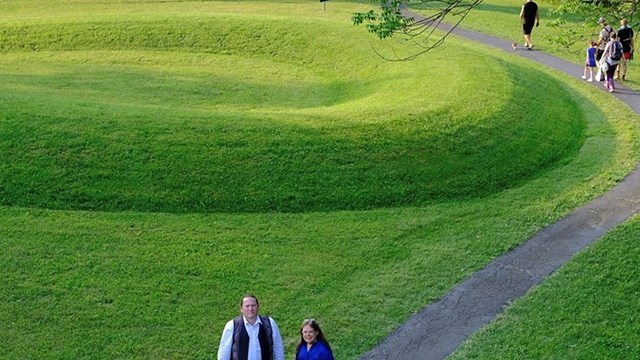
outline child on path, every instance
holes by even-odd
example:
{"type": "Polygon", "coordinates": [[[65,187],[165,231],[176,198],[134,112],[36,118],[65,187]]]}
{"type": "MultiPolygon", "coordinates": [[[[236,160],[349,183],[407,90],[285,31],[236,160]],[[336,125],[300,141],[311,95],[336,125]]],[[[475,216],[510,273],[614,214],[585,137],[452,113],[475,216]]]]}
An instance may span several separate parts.
{"type": "Polygon", "coordinates": [[[581,79],[586,79],[590,82],[594,81],[593,80],[593,70],[596,66],[596,59],[597,43],[593,41],[589,41],[589,46],[586,51],[586,57],[583,75],[581,79]],[[587,72],[589,72],[589,78],[587,79],[587,72]]]}

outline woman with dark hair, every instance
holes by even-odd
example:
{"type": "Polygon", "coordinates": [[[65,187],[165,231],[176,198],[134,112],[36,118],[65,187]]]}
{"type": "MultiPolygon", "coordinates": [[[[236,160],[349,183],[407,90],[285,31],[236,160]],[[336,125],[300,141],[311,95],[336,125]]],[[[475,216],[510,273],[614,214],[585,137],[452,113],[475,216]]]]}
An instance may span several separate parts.
{"type": "Polygon", "coordinates": [[[539,26],[539,16],[538,5],[532,0],[527,0],[523,5],[519,16],[522,22],[523,31],[525,40],[525,47],[530,51],[533,47],[531,38],[531,34],[534,26],[539,26]]]}
{"type": "Polygon", "coordinates": [[[331,349],[320,327],[315,319],[305,319],[302,324],[300,330],[300,340],[296,349],[296,360],[335,360],[331,349]]]}

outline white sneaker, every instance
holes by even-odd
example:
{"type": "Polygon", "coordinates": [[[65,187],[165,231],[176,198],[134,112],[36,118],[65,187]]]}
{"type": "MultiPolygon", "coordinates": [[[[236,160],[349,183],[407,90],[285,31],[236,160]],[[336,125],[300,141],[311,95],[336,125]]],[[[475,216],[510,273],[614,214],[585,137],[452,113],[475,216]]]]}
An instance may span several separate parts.
{"type": "Polygon", "coordinates": [[[583,79],[586,79],[586,76],[584,75],[580,77],[583,79]]]}
{"type": "Polygon", "coordinates": [[[593,80],[594,79],[590,78],[586,81],[591,82],[593,82],[593,80]]]}

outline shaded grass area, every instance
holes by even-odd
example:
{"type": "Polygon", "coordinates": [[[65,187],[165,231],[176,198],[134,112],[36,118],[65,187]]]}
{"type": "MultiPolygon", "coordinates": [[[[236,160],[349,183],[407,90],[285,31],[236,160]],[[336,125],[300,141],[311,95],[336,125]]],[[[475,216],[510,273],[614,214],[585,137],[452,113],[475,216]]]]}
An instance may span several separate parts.
{"type": "Polygon", "coordinates": [[[530,291],[528,295],[514,304],[497,320],[472,338],[455,353],[452,359],[601,359],[605,358],[632,359],[640,357],[640,324],[637,313],[640,303],[639,283],[640,275],[637,264],[640,260],[640,247],[637,242],[640,237],[640,222],[637,217],[610,233],[579,255],[542,285],[530,291]]]}
{"type": "MultiPolygon", "coordinates": [[[[637,125],[634,114],[592,89],[583,89],[568,78],[511,57],[497,59],[491,50],[461,42],[453,44],[459,64],[446,53],[401,67],[375,61],[367,50],[361,57],[343,49],[369,49],[366,43],[339,42],[335,64],[312,72],[293,61],[279,64],[268,56],[245,60],[245,70],[257,64],[269,70],[256,72],[257,81],[237,85],[203,80],[208,77],[224,79],[235,67],[221,64],[221,55],[202,50],[186,54],[181,51],[90,49],[71,51],[8,52],[0,63],[3,80],[12,80],[2,95],[2,156],[14,161],[1,163],[2,183],[22,182],[23,196],[45,207],[72,207],[61,199],[83,181],[93,197],[80,192],[74,207],[149,210],[162,198],[159,209],[170,209],[173,213],[134,211],[92,212],[1,206],[0,211],[0,316],[0,358],[205,358],[215,353],[223,324],[237,313],[238,296],[248,291],[258,293],[265,313],[274,315],[283,333],[288,355],[292,354],[300,320],[310,317],[320,320],[339,359],[356,359],[414,312],[441,296],[453,285],[549,223],[618,182],[638,160],[637,125]],[[476,166],[469,159],[483,163],[463,186],[478,187],[464,200],[448,194],[447,201],[404,202],[405,206],[354,211],[316,210],[318,202],[297,213],[187,213],[189,201],[206,200],[198,183],[171,169],[176,166],[204,179],[210,164],[232,171],[224,185],[226,190],[208,189],[239,200],[235,182],[252,178],[212,156],[220,141],[235,156],[244,155],[248,167],[254,156],[279,150],[320,151],[337,158],[358,143],[368,166],[415,176],[418,181],[450,181],[449,176],[432,179],[417,165],[422,160],[442,161],[441,171],[476,166]],[[318,107],[300,90],[303,106],[296,107],[275,92],[251,110],[250,98],[225,95],[225,86],[238,86],[239,94],[259,92],[257,84],[271,71],[292,81],[330,84],[318,107]],[[532,111],[523,109],[516,96],[525,95],[518,88],[528,75],[535,77],[544,94],[532,111]],[[424,139],[435,151],[427,156],[413,145],[424,139]],[[487,191],[488,179],[507,178],[506,183],[487,191]],[[387,155],[397,148],[401,155],[393,162],[374,155],[387,155]],[[511,168],[492,166],[491,158],[506,160],[511,168]],[[537,159],[537,165],[517,163],[529,157],[537,159]],[[424,70],[447,68],[446,74],[424,70]],[[405,157],[410,160],[404,168],[398,166],[405,157]],[[84,169],[93,168],[90,182],[84,169]],[[328,135],[343,141],[325,140],[328,135]]],[[[357,172],[357,185],[345,194],[353,202],[363,186],[377,191],[383,174],[364,168],[357,172]]],[[[284,177],[304,181],[306,172],[324,173],[327,168],[318,154],[284,177]]],[[[249,12],[253,2],[211,2],[233,4],[249,12]]],[[[359,39],[349,28],[335,25],[338,33],[359,39]]],[[[424,188],[413,188],[418,196],[424,188]]]]}

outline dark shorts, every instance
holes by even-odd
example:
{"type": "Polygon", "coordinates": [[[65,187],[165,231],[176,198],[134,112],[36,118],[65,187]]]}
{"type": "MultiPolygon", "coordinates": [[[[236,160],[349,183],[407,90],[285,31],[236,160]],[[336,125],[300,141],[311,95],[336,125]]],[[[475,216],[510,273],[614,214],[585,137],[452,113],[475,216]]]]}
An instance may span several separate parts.
{"type": "Polygon", "coordinates": [[[600,61],[600,60],[602,57],[604,50],[598,48],[596,52],[596,61],[600,61]]]}
{"type": "Polygon", "coordinates": [[[527,22],[523,23],[523,31],[524,35],[530,35],[532,32],[534,26],[534,22],[526,23],[527,22]]]}

